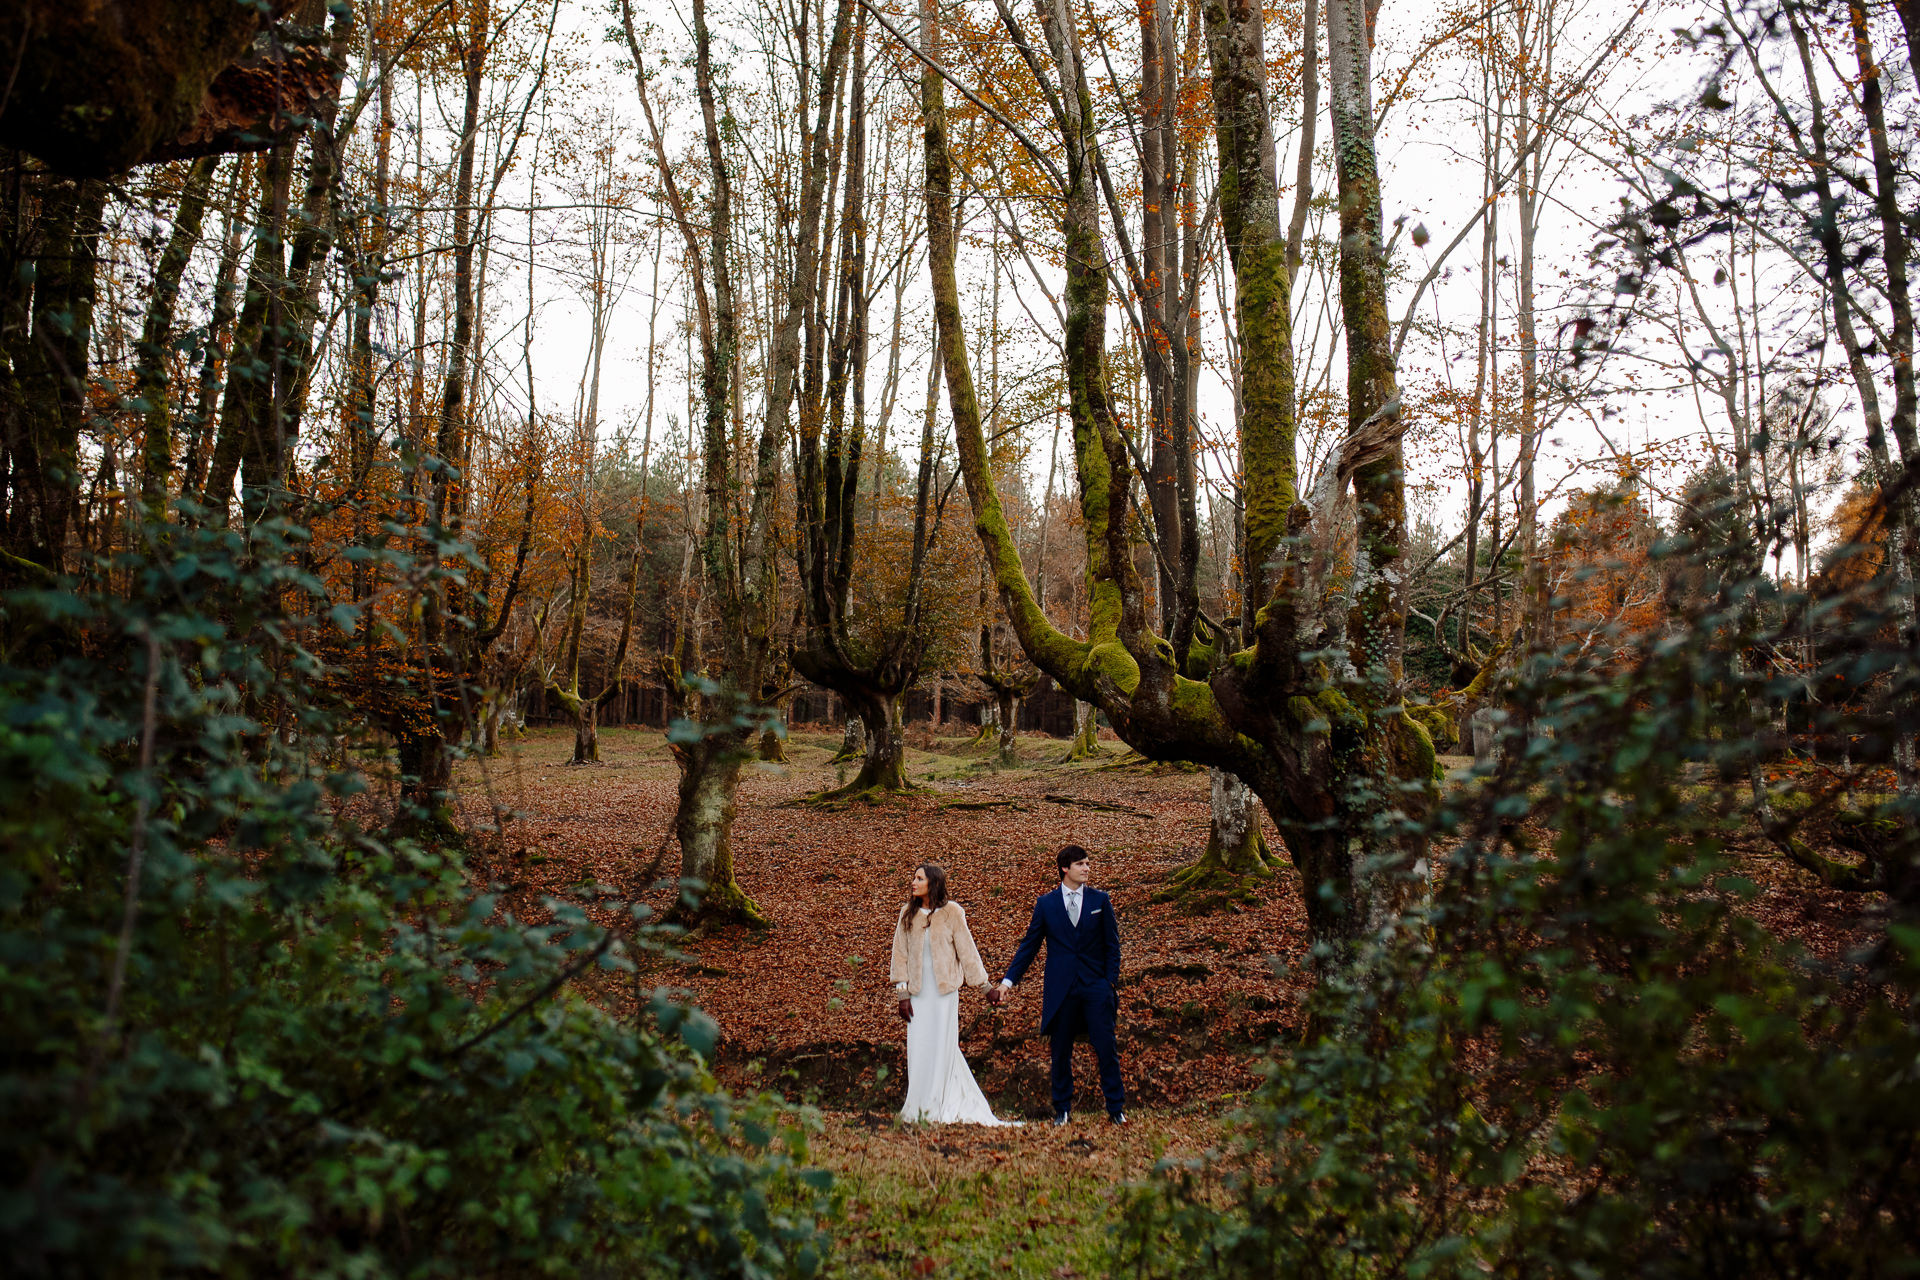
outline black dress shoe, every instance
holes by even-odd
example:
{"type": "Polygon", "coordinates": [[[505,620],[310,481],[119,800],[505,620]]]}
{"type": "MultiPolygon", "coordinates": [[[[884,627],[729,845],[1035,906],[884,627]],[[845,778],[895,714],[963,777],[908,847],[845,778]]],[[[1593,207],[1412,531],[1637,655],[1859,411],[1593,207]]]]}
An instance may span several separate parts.
{"type": "Polygon", "coordinates": [[[1128,1123],[1126,1115],[1123,1111],[1109,1112],[1109,1119],[1111,1124],[1122,1125],[1128,1123]]]}
{"type": "Polygon", "coordinates": [[[1055,1114],[1052,1121],[1053,1127],[1064,1127],[1068,1124],[1070,1117],[1070,1112],[1066,1111],[1060,1111],[1055,1114]]]}

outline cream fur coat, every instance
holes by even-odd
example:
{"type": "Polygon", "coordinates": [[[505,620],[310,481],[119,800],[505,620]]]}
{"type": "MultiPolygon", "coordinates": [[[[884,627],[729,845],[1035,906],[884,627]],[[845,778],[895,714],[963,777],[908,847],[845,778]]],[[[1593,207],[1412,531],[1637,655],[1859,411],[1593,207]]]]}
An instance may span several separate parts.
{"type": "Polygon", "coordinates": [[[923,935],[930,930],[934,974],[939,995],[955,993],[963,982],[983,990],[991,984],[967,924],[965,913],[958,903],[949,901],[930,915],[915,911],[910,921],[904,907],[893,936],[890,981],[908,996],[921,994],[924,967],[919,958],[923,935]]]}

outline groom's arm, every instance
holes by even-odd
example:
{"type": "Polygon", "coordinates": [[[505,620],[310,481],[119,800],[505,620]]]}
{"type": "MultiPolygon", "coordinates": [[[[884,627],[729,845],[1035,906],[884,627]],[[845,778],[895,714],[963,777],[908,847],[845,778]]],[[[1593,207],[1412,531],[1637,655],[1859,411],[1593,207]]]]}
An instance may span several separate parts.
{"type": "Polygon", "coordinates": [[[1104,928],[1107,962],[1107,977],[1111,987],[1117,992],[1121,954],[1116,912],[1109,895],[1106,909],[1103,914],[1105,921],[1104,928]]]}
{"type": "Polygon", "coordinates": [[[1036,900],[1031,920],[1002,981],[1006,985],[1010,986],[1018,983],[1037,954],[1044,937],[1044,925],[1040,900],[1036,900]]]}

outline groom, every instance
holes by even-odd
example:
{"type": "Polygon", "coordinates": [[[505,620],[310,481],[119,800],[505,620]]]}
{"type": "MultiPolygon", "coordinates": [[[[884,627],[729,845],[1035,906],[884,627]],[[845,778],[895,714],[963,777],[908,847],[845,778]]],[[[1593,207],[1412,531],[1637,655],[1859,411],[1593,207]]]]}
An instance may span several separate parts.
{"type": "Polygon", "coordinates": [[[1076,845],[1067,845],[1057,852],[1060,887],[1039,897],[1029,926],[1002,981],[988,997],[997,1007],[1024,974],[1045,941],[1047,945],[1040,1030],[1051,1037],[1051,1081],[1054,1124],[1067,1124],[1073,1099],[1072,1048],[1075,1035],[1084,1031],[1096,1055],[1108,1116],[1115,1123],[1125,1123],[1123,1087],[1115,1039],[1120,948],[1116,916],[1108,894],[1088,886],[1091,870],[1088,852],[1076,845]]]}

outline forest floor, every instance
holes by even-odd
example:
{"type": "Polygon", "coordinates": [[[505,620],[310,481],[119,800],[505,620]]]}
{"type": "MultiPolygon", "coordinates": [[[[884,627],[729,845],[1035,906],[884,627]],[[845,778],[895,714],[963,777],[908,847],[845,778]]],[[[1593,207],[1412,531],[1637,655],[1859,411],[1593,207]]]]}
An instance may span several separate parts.
{"type": "MultiPolygon", "coordinates": [[[[1275,876],[1259,900],[1199,915],[1151,899],[1171,874],[1199,856],[1209,832],[1208,783],[1205,771],[1147,764],[1110,741],[1094,760],[1063,764],[1064,744],[1045,737],[1021,738],[1022,766],[999,769],[957,737],[909,751],[907,772],[922,790],[876,804],[806,804],[845,773],[829,762],[839,739],[801,732],[788,739],[786,765],[748,765],[739,790],[733,845],[738,883],[773,923],[768,930],[728,927],[683,940],[683,960],[648,973],[649,984],[678,987],[721,1024],[716,1074],[735,1088],[767,1088],[828,1109],[891,1113],[903,1087],[904,1039],[887,976],[893,923],[919,861],[942,863],[989,971],[1003,973],[1039,896],[1057,883],[1053,853],[1064,843],[1079,843],[1093,855],[1093,884],[1112,893],[1122,932],[1120,1047],[1133,1109],[1211,1108],[1254,1087],[1258,1052],[1297,1031],[1307,937],[1297,881],[1275,876]]],[[[599,882],[665,909],[674,891],[637,882],[659,853],[675,803],[675,768],[657,729],[611,729],[601,732],[601,765],[570,767],[571,733],[535,729],[486,770],[497,800],[520,814],[491,873],[524,917],[537,916],[539,899],[599,882]]],[[[997,1013],[974,991],[963,992],[961,1044],[984,1091],[1004,1116],[1044,1119],[1049,1111],[1046,1043],[1038,1034],[1038,983],[1028,983],[997,1013]]],[[[1080,1049],[1080,1110],[1101,1113],[1090,1050],[1080,1049]]]]}
{"type": "MultiPolygon", "coordinates": [[[[739,884],[773,923],[765,932],[731,927],[683,940],[681,962],[652,965],[641,982],[678,988],[721,1024],[715,1074],[735,1091],[772,1090],[819,1112],[809,1156],[837,1173],[842,1204],[830,1276],[1099,1276],[1121,1185],[1143,1176],[1162,1155],[1196,1154],[1225,1138],[1225,1117],[1256,1084],[1268,1045],[1298,1033],[1307,932],[1296,881],[1276,875],[1258,901],[1195,916],[1151,896],[1206,845],[1209,818],[1207,773],[1143,762],[1109,739],[1096,759],[1065,764],[1063,741],[1021,737],[1022,765],[1001,769],[964,738],[914,737],[907,770],[921,791],[881,803],[818,807],[804,801],[847,777],[830,759],[839,737],[798,732],[787,741],[787,764],[748,766],[732,838],[739,884]],[[1127,1127],[1107,1124],[1090,1049],[1078,1046],[1076,1120],[1064,1131],[1049,1125],[1048,1046],[1038,1033],[1039,983],[1024,983],[997,1013],[975,991],[962,992],[962,1049],[999,1115],[1029,1122],[1018,1128],[905,1127],[894,1120],[904,1087],[904,1035],[887,978],[893,922],[919,861],[941,862],[992,976],[1003,973],[1039,895],[1055,886],[1054,851],[1072,841],[1091,851],[1095,885],[1113,894],[1123,940],[1119,1046],[1130,1101],[1127,1127]]],[[[665,909],[672,891],[646,885],[674,813],[676,770],[658,729],[603,729],[599,766],[571,767],[571,731],[534,729],[493,761],[463,765],[469,820],[484,822],[488,799],[517,813],[498,854],[478,854],[477,872],[508,887],[508,903],[521,918],[540,919],[540,899],[603,883],[665,909]]],[[[630,1007],[631,994],[608,989],[608,1003],[630,1007]]],[[[663,874],[678,870],[670,848],[663,874]]]]}
{"type": "MultiPolygon", "coordinates": [[[[733,845],[738,883],[772,922],[763,932],[736,926],[686,937],[676,958],[648,961],[635,986],[602,990],[608,1004],[629,1008],[637,986],[676,988],[720,1023],[714,1073],[736,1092],[774,1091],[819,1113],[810,1156],[839,1175],[844,1207],[831,1274],[854,1277],[920,1274],[1072,1277],[1098,1274],[1120,1187],[1165,1155],[1195,1154],[1227,1137],[1227,1117],[1259,1080],[1260,1063],[1299,1035],[1308,945],[1299,883],[1289,870],[1272,878],[1258,899],[1199,914],[1152,896],[1205,846],[1210,812],[1205,770],[1148,764],[1108,739],[1103,757],[1067,764],[1060,740],[1022,737],[1020,766],[1001,768],[965,738],[914,735],[907,768],[919,791],[877,804],[808,804],[848,774],[830,761],[839,737],[800,731],[786,742],[787,763],[748,765],[739,790],[733,845]],[[1090,1049],[1076,1048],[1076,1121],[1064,1131],[1050,1127],[1046,1041],[1038,1033],[1038,983],[1025,983],[999,1012],[973,991],[962,993],[962,1049],[998,1115],[1029,1122],[1020,1128],[915,1130],[894,1121],[904,1087],[904,1036],[887,979],[892,925],[917,863],[941,862],[991,974],[1003,972],[1039,895],[1055,886],[1054,850],[1071,841],[1091,851],[1095,885],[1113,894],[1123,940],[1119,1042],[1132,1123],[1119,1129],[1105,1123],[1090,1049]]],[[[469,819],[483,821],[488,800],[515,813],[497,852],[478,854],[477,873],[507,886],[507,905],[525,920],[542,918],[541,900],[600,885],[666,909],[678,860],[666,840],[676,799],[674,763],[657,728],[603,729],[599,766],[571,767],[571,731],[534,729],[494,760],[463,765],[469,819]]],[[[1822,889],[1811,877],[1757,846],[1739,861],[1761,890],[1750,907],[1772,927],[1831,957],[1862,937],[1862,901],[1822,889]]]]}

